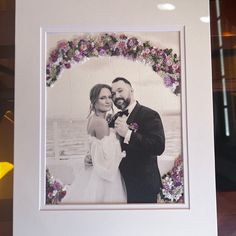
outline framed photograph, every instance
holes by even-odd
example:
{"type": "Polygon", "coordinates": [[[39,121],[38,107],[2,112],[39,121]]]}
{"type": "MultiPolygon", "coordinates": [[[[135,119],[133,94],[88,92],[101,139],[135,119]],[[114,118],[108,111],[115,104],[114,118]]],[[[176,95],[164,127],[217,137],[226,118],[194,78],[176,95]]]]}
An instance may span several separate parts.
{"type": "Polygon", "coordinates": [[[149,29],[109,30],[93,31],[68,28],[64,29],[42,29],[43,46],[42,51],[42,121],[41,194],[41,209],[84,209],[171,208],[188,208],[188,168],[186,124],[185,68],[184,43],[184,27],[173,27],[149,29]],[[108,108],[101,115],[109,127],[109,122],[121,109],[115,100],[123,99],[128,101],[124,108],[131,106],[130,96],[139,105],[147,107],[159,114],[162,127],[152,125],[154,119],[145,119],[140,111],[131,122],[129,118],[135,112],[136,108],[125,118],[129,129],[133,134],[129,143],[122,151],[123,143],[116,127],[110,127],[108,137],[101,138],[97,137],[98,128],[94,127],[92,133],[89,129],[89,125],[100,116],[100,112],[98,97],[101,95],[91,95],[94,89],[98,89],[105,85],[111,86],[110,97],[117,84],[124,90],[127,84],[122,80],[113,84],[115,78],[124,78],[129,81],[133,92],[132,94],[122,94],[117,98],[112,97],[108,108]],[[145,171],[147,168],[151,175],[158,173],[159,181],[154,181],[152,188],[157,190],[155,194],[155,202],[146,199],[151,192],[146,192],[147,196],[139,197],[139,193],[132,193],[134,183],[139,180],[140,192],[144,191],[149,182],[142,183],[141,179],[149,177],[145,171]],[[137,165],[136,160],[130,162],[131,167],[126,171],[134,180],[130,183],[121,167],[132,158],[139,160],[154,158],[157,164],[155,171],[144,162],[137,165]],[[135,135],[139,136],[144,140],[134,144],[135,135]],[[163,129],[163,138],[159,140],[161,135],[159,129],[163,129]],[[159,153],[153,150],[159,146],[161,150],[159,153]],[[115,133],[116,139],[111,138],[111,133],[115,133]],[[109,163],[103,160],[109,155],[109,163]],[[146,145],[146,140],[154,144],[146,145]],[[89,155],[90,163],[85,163],[89,155]],[[141,169],[136,177],[137,168],[141,169]],[[116,145],[119,138],[118,147],[118,155],[116,145]]]}
{"type": "Polygon", "coordinates": [[[104,0],[76,1],[44,0],[31,2],[24,0],[18,0],[16,7],[16,32],[14,158],[14,221],[13,232],[14,236],[29,235],[68,235],[72,236],[111,235],[154,235],[158,232],[167,235],[217,235],[212,103],[210,47],[210,32],[209,23],[201,22],[200,17],[209,15],[207,0],[199,0],[199,5],[192,1],[171,1],[171,6],[160,1],[110,1],[104,0]]]}

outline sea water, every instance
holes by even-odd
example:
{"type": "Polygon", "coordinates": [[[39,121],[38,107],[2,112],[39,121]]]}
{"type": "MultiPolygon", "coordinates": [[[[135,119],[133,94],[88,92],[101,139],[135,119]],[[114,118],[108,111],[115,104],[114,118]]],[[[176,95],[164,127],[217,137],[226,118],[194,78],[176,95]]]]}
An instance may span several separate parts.
{"type": "MultiPolygon", "coordinates": [[[[52,159],[68,160],[71,159],[79,159],[85,157],[87,150],[87,142],[88,138],[86,130],[87,120],[71,119],[47,119],[46,132],[46,157],[52,159]]],[[[161,159],[171,159],[175,158],[180,154],[182,149],[181,146],[181,126],[180,115],[162,115],[162,120],[164,128],[166,141],[166,147],[164,152],[161,156],[161,159]]]]}

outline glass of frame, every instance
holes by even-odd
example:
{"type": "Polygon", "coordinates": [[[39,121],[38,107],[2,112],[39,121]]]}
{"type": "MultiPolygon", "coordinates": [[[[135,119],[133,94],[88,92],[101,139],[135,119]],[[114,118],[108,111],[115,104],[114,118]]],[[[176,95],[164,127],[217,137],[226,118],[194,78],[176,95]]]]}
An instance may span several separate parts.
{"type": "MultiPolygon", "coordinates": [[[[84,31],[67,28],[43,28],[41,32],[42,38],[42,82],[41,141],[42,141],[40,189],[41,196],[40,209],[110,209],[189,208],[188,177],[188,147],[186,131],[187,124],[186,113],[185,79],[184,32],[182,27],[166,28],[93,31],[84,31]],[[164,130],[165,142],[165,148],[160,154],[144,152],[142,159],[154,158],[158,166],[153,173],[160,173],[160,180],[162,184],[156,194],[156,202],[127,201],[127,193],[131,191],[132,183],[127,185],[126,180],[120,168],[122,162],[130,157],[127,150],[120,151],[122,158],[115,164],[116,168],[109,163],[102,161],[97,165],[96,156],[100,153],[109,153],[108,156],[112,159],[115,154],[114,144],[117,140],[110,141],[96,138],[91,142],[91,136],[88,132],[88,124],[96,110],[91,112],[90,90],[97,84],[106,84],[112,87],[112,80],[118,77],[126,78],[131,84],[133,99],[159,115],[164,130]],[[120,180],[111,180],[117,171],[123,187],[125,197],[121,199],[117,198],[121,190],[117,190],[120,184],[120,180]],[[105,176],[112,169],[112,174],[105,176]],[[91,145],[95,146],[91,152],[91,145]],[[90,156],[89,162],[85,161],[90,156]]],[[[139,115],[133,119],[131,123],[127,121],[132,114],[132,110],[126,120],[132,135],[132,133],[148,138],[152,120],[139,120],[139,115]]],[[[106,112],[104,119],[108,120],[119,111],[114,100],[111,96],[111,106],[106,112]]],[[[148,168],[143,161],[137,168],[135,161],[129,168],[128,173],[134,173],[138,169],[142,170],[138,175],[145,179],[142,169],[148,168]]],[[[119,138],[120,136],[116,128],[110,128],[115,134],[119,138]]],[[[109,95],[114,96],[114,87],[109,95]]],[[[118,145],[123,146],[122,141],[118,145]]],[[[153,182],[154,188],[157,182],[153,182]]],[[[155,141],[159,136],[155,136],[155,141]]]]}

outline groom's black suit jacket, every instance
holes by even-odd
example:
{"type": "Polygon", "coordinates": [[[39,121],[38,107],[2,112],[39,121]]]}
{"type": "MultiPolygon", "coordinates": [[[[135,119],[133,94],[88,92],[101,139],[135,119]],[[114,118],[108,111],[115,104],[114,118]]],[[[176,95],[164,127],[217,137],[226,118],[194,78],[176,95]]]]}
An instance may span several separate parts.
{"type": "Polygon", "coordinates": [[[132,131],[132,132],[129,144],[125,144],[122,139],[121,143],[122,149],[126,151],[126,157],[122,159],[119,167],[125,182],[127,191],[128,203],[135,203],[156,202],[157,195],[160,191],[161,185],[161,178],[157,162],[157,156],[162,154],[165,148],[165,137],[161,118],[157,112],[147,107],[141,105],[137,103],[130,115],[127,121],[127,124],[135,124],[137,128],[136,132],[132,131]]]}

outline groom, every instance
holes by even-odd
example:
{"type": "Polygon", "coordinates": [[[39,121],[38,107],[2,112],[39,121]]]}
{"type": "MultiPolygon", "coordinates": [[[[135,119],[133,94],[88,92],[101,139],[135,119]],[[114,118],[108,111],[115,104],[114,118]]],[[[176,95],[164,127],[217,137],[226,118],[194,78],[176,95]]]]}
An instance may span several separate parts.
{"type": "Polygon", "coordinates": [[[157,163],[157,156],[162,154],[165,148],[165,138],[161,118],[157,112],[147,107],[141,105],[134,99],[134,92],[131,84],[126,78],[118,77],[112,81],[112,98],[116,107],[121,110],[120,116],[114,121],[114,128],[121,138],[121,147],[126,153],[126,157],[122,159],[119,168],[126,184],[128,203],[157,203],[157,195],[160,191],[161,185],[161,178],[157,163]]]}

